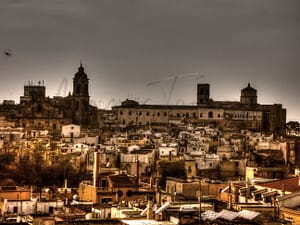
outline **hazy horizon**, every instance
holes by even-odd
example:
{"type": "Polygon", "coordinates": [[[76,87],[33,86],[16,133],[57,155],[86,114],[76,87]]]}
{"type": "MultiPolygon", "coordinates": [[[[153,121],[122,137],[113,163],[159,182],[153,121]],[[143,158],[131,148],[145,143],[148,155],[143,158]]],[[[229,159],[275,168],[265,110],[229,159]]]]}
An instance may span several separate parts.
{"type": "Polygon", "coordinates": [[[47,96],[66,96],[72,89],[72,79],[81,61],[90,79],[90,89],[91,103],[100,108],[107,108],[128,98],[137,100],[141,103],[156,104],[196,104],[196,93],[197,83],[210,83],[211,98],[216,101],[239,101],[241,89],[249,83],[258,91],[258,103],[263,104],[282,104],[287,110],[287,121],[294,120],[300,121],[299,107],[300,63],[300,1],[296,0],[287,1],[283,0],[193,0],[189,1],[171,0],[125,0],[121,1],[101,0],[97,1],[67,0],[63,1],[55,0],[2,0],[0,4],[0,44],[2,53],[0,63],[2,81],[0,85],[0,101],[12,99],[19,103],[19,97],[23,95],[23,86],[30,80],[35,83],[44,80],[47,96]]]}

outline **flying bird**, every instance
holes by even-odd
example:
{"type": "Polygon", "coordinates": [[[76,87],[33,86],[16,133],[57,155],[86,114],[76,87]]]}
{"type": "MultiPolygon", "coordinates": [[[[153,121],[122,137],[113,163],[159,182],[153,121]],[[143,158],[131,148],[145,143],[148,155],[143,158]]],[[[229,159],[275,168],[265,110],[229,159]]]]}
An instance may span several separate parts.
{"type": "Polygon", "coordinates": [[[8,56],[12,56],[12,53],[11,53],[7,51],[2,52],[4,53],[4,55],[8,56]]]}

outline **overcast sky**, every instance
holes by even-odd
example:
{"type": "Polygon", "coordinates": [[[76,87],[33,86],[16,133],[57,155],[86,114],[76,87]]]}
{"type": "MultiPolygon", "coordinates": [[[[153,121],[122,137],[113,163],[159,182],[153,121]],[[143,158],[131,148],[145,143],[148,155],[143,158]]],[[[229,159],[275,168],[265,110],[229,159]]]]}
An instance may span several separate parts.
{"type": "Polygon", "coordinates": [[[250,83],[258,92],[258,102],[264,104],[281,103],[287,110],[287,120],[300,120],[300,0],[143,0],[0,0],[0,48],[2,52],[0,59],[1,76],[0,89],[0,100],[13,99],[19,102],[19,98],[23,93],[23,86],[30,80],[36,83],[43,79],[48,96],[60,95],[65,96],[72,90],[72,79],[81,61],[90,79],[90,94],[92,103],[100,108],[108,108],[128,98],[137,100],[141,103],[156,104],[196,104],[196,83],[211,83],[211,99],[238,101],[240,97],[240,90],[250,83]],[[3,53],[10,52],[11,57],[3,53]]]}

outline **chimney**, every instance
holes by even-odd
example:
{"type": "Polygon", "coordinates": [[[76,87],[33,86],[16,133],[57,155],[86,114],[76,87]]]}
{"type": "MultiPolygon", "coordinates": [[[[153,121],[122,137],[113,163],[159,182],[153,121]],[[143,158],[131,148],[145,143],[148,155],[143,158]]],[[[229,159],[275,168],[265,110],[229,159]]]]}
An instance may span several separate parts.
{"type": "Polygon", "coordinates": [[[98,187],[99,187],[99,176],[98,178],[99,174],[99,158],[100,152],[99,154],[96,150],[96,152],[94,152],[94,159],[93,174],[93,186],[98,187]]]}

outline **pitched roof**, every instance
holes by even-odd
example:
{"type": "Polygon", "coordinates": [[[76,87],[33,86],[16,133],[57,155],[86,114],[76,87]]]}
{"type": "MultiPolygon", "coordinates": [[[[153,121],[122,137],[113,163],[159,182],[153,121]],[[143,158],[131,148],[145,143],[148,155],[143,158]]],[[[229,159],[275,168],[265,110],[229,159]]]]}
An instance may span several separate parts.
{"type": "Polygon", "coordinates": [[[245,219],[249,220],[253,220],[254,219],[259,215],[260,215],[260,213],[255,211],[245,210],[241,210],[243,211],[238,212],[238,216],[245,219]]]}
{"type": "Polygon", "coordinates": [[[300,191],[299,178],[300,177],[290,177],[292,178],[281,179],[283,180],[272,181],[258,184],[261,186],[265,187],[270,188],[287,191],[290,192],[295,192],[300,191]]]}
{"type": "Polygon", "coordinates": [[[261,214],[258,212],[247,210],[243,210],[239,212],[236,212],[224,209],[220,212],[216,212],[211,210],[208,210],[201,214],[203,220],[206,220],[213,221],[219,218],[225,219],[226,220],[231,221],[237,218],[242,218],[246,219],[250,221],[256,218],[256,217],[261,214]]]}
{"type": "Polygon", "coordinates": [[[111,182],[114,185],[112,186],[119,187],[132,187],[136,186],[136,185],[133,179],[128,176],[129,175],[120,174],[119,175],[115,175],[109,176],[109,178],[111,182]]]}

